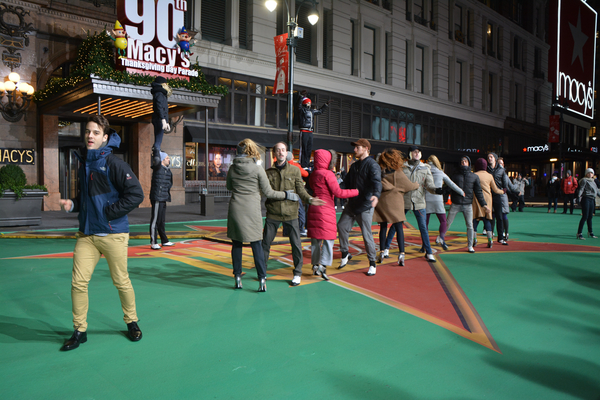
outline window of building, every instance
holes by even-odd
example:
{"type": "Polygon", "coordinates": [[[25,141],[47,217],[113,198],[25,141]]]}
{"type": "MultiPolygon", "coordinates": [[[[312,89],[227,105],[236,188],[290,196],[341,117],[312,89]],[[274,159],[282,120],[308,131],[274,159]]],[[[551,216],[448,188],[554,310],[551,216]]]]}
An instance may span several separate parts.
{"type": "Polygon", "coordinates": [[[316,36],[316,32],[317,26],[311,25],[308,21],[308,16],[312,8],[305,6],[300,7],[301,3],[296,1],[296,12],[298,16],[297,20],[298,26],[304,28],[304,36],[302,39],[298,39],[296,53],[296,61],[307,64],[313,64],[313,51],[312,40],[313,36],[316,36]]]}
{"type": "Polygon", "coordinates": [[[226,39],[226,1],[220,0],[203,0],[201,3],[201,23],[202,39],[205,40],[220,43],[225,43],[226,39]]]}
{"type": "Polygon", "coordinates": [[[495,56],[494,47],[494,26],[493,24],[488,22],[487,25],[487,32],[486,36],[487,48],[487,54],[490,56],[495,56]]]}
{"type": "Polygon", "coordinates": [[[514,118],[519,119],[521,118],[521,90],[522,90],[521,86],[517,82],[514,86],[514,108],[513,112],[514,118]]]}
{"type": "Polygon", "coordinates": [[[534,77],[537,78],[544,79],[544,73],[541,66],[542,62],[542,53],[540,48],[536,47],[535,46],[534,53],[534,77]]]}
{"type": "Polygon", "coordinates": [[[415,70],[414,83],[415,91],[419,93],[424,93],[424,47],[417,45],[415,49],[415,70]]]}
{"type": "Polygon", "coordinates": [[[426,25],[427,21],[425,17],[424,0],[414,0],[413,5],[413,18],[415,22],[420,24],[422,25],[426,25]]]}
{"type": "Polygon", "coordinates": [[[224,123],[231,123],[232,109],[232,79],[224,77],[218,77],[218,85],[222,85],[226,86],[230,89],[229,93],[225,96],[223,96],[218,106],[216,113],[217,113],[216,117],[215,122],[224,123]]]}
{"type": "Polygon", "coordinates": [[[332,69],[332,63],[331,58],[333,47],[333,43],[331,39],[333,31],[332,32],[333,27],[331,22],[332,20],[332,10],[324,10],[323,15],[323,53],[323,58],[322,56],[323,64],[323,68],[328,69],[332,69]]]}
{"type": "Polygon", "coordinates": [[[455,68],[455,89],[454,98],[457,103],[463,103],[463,63],[460,61],[456,61],[455,68]]]}
{"type": "Polygon", "coordinates": [[[534,106],[533,111],[534,112],[533,121],[534,124],[539,124],[540,102],[540,92],[538,91],[534,91],[533,96],[533,102],[534,106]]]}
{"type": "Polygon", "coordinates": [[[376,46],[375,41],[375,29],[365,26],[363,32],[363,39],[362,41],[363,53],[362,74],[365,79],[371,80],[375,80],[375,50],[376,46]]]}
{"type": "Polygon", "coordinates": [[[522,56],[522,40],[519,36],[514,36],[513,41],[512,67],[517,68],[521,68],[522,56]]]}
{"type": "Polygon", "coordinates": [[[391,11],[391,0],[364,0],[365,2],[381,7],[386,10],[391,11]]]}
{"type": "Polygon", "coordinates": [[[454,8],[453,16],[454,22],[454,36],[455,40],[460,41],[458,42],[464,43],[463,22],[463,7],[455,3],[454,8]]]}
{"type": "Polygon", "coordinates": [[[356,43],[356,22],[353,20],[351,20],[351,45],[350,49],[351,57],[351,66],[350,74],[354,76],[358,76],[357,66],[356,43]]]}
{"type": "Polygon", "coordinates": [[[494,103],[494,97],[495,93],[494,89],[495,77],[496,76],[491,73],[488,74],[487,103],[487,111],[493,112],[495,104],[494,103]]]}
{"type": "Polygon", "coordinates": [[[239,47],[243,49],[247,49],[247,45],[248,19],[248,7],[247,0],[238,0],[239,2],[239,47]]]}

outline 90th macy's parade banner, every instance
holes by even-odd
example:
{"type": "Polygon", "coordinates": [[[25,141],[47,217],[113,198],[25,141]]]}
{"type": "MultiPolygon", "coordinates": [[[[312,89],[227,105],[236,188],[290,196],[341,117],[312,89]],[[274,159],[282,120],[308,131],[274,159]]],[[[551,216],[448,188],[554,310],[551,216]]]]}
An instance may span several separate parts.
{"type": "Polygon", "coordinates": [[[116,65],[118,69],[133,73],[143,73],[151,75],[161,75],[167,78],[187,79],[191,76],[197,77],[199,72],[189,69],[190,63],[191,47],[195,44],[193,39],[184,26],[184,14],[187,10],[187,2],[183,0],[117,0],[117,13],[118,19],[115,23],[115,28],[110,35],[114,42],[117,49],[118,59],[116,65]]]}

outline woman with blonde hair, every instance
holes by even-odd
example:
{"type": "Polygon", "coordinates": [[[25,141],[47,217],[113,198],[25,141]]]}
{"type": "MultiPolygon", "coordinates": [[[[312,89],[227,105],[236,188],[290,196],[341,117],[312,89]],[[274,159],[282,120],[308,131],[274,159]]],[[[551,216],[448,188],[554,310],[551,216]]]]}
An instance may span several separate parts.
{"type": "MultiPolygon", "coordinates": [[[[436,244],[441,245],[444,250],[448,250],[448,247],[445,242],[445,236],[447,229],[446,211],[444,206],[443,195],[426,192],[425,195],[427,216],[426,217],[426,226],[428,226],[431,214],[436,214],[440,224],[439,231],[439,235],[436,239],[436,244]]],[[[454,191],[464,196],[464,191],[453,182],[443,171],[443,169],[438,159],[435,155],[430,155],[426,162],[431,166],[431,173],[433,177],[435,187],[440,188],[444,183],[454,191]]]]}
{"type": "Polygon", "coordinates": [[[299,201],[298,195],[292,191],[280,192],[272,189],[264,168],[257,163],[260,159],[259,146],[250,139],[244,139],[237,146],[236,156],[233,161],[227,175],[226,183],[227,189],[232,192],[229,204],[227,226],[227,237],[232,240],[232,255],[233,273],[235,277],[235,289],[242,289],[242,252],[243,242],[250,242],[259,281],[259,292],[266,292],[266,264],[262,244],[262,231],[261,192],[269,199],[299,201]]]}
{"type": "MultiPolygon", "coordinates": [[[[383,258],[389,255],[389,249],[395,230],[398,245],[400,253],[398,257],[398,265],[403,267],[405,254],[404,243],[403,223],[406,219],[404,208],[404,193],[418,188],[419,184],[410,181],[403,171],[404,158],[402,153],[395,149],[385,149],[378,158],[378,163],[382,170],[382,190],[380,198],[373,215],[373,221],[379,222],[380,230],[379,236],[380,246],[380,252],[377,258],[377,262],[381,263],[383,258]],[[388,236],[387,227],[388,223],[392,224],[393,229],[391,229],[388,236]]],[[[375,275],[375,267],[370,267],[367,275],[375,275]]]]}

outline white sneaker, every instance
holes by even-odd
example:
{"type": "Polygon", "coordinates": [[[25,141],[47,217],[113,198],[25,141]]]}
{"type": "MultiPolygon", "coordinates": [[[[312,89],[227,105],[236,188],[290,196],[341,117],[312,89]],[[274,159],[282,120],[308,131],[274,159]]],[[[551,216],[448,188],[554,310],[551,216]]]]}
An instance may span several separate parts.
{"type": "Polygon", "coordinates": [[[352,255],[348,254],[347,255],[347,256],[341,259],[341,262],[339,267],[337,268],[340,269],[341,269],[345,267],[349,261],[350,260],[352,259],[352,255]]]}
{"type": "Polygon", "coordinates": [[[296,286],[300,284],[301,282],[301,276],[297,275],[295,275],[292,280],[292,286],[296,286]]]}
{"type": "Polygon", "coordinates": [[[485,235],[483,236],[487,235],[487,231],[484,229],[482,233],[482,235],[485,235]]]}
{"type": "Polygon", "coordinates": [[[367,274],[368,276],[372,276],[376,274],[376,267],[374,266],[370,266],[368,271],[367,274]]]}
{"type": "Polygon", "coordinates": [[[151,247],[151,249],[156,250],[160,250],[161,248],[161,246],[157,244],[152,244],[151,247]]]}
{"type": "Polygon", "coordinates": [[[385,249],[383,252],[383,258],[389,258],[389,249],[385,249]]]}
{"type": "Polygon", "coordinates": [[[380,251],[377,256],[376,259],[376,263],[382,263],[383,259],[383,251],[380,251]]]}
{"type": "Polygon", "coordinates": [[[436,260],[434,256],[432,255],[434,254],[426,254],[425,259],[426,257],[427,261],[432,262],[436,262],[436,260]]]}
{"type": "Polygon", "coordinates": [[[436,238],[435,243],[439,245],[441,245],[441,244],[443,241],[441,237],[441,236],[438,235],[436,238]]]}
{"type": "Polygon", "coordinates": [[[300,232],[300,236],[304,236],[303,237],[307,236],[307,231],[305,228],[304,230],[300,232]]]}
{"type": "Polygon", "coordinates": [[[318,265],[313,265],[313,275],[318,276],[320,276],[321,275],[320,266],[318,265]]]}
{"type": "Polygon", "coordinates": [[[337,210],[337,206],[334,206],[334,209],[337,210]]]}
{"type": "Polygon", "coordinates": [[[468,248],[468,252],[471,253],[475,253],[475,251],[473,247],[474,246],[469,246],[468,248]]]}
{"type": "Polygon", "coordinates": [[[342,206],[342,210],[346,209],[345,208],[345,206],[342,206]]]}
{"type": "Polygon", "coordinates": [[[175,243],[168,241],[170,242],[163,243],[162,246],[174,246],[175,244],[175,243]]]}

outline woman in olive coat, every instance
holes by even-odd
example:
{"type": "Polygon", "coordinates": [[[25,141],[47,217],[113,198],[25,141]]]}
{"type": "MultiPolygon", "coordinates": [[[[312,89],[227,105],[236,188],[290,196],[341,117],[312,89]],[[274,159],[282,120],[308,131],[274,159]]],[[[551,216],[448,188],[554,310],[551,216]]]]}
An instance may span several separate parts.
{"type": "Polygon", "coordinates": [[[263,167],[256,163],[261,158],[256,143],[249,139],[245,139],[237,145],[237,154],[228,172],[226,182],[227,189],[232,192],[229,204],[227,227],[227,237],[231,239],[233,244],[231,253],[236,290],[242,288],[241,278],[242,270],[242,250],[243,242],[250,242],[258,277],[260,282],[259,287],[260,292],[266,291],[266,266],[262,244],[262,231],[261,192],[268,198],[280,200],[289,200],[298,201],[298,196],[294,193],[275,191],[271,188],[268,178],[263,167]]]}
{"type": "Polygon", "coordinates": [[[392,242],[387,237],[387,224],[390,223],[394,226],[397,234],[397,241],[400,252],[398,259],[398,265],[404,266],[404,246],[403,223],[406,219],[404,208],[404,193],[417,189],[420,184],[410,181],[403,171],[402,166],[404,162],[402,153],[394,149],[386,149],[380,156],[378,162],[382,170],[382,192],[378,204],[374,211],[373,218],[373,222],[379,222],[380,228],[379,241],[380,239],[380,252],[377,258],[377,262],[381,263],[383,258],[387,258],[390,250],[386,248],[386,242],[392,242]]]}

